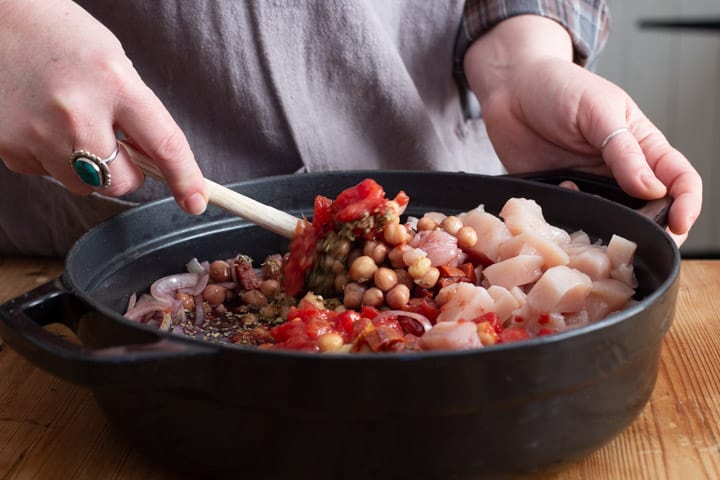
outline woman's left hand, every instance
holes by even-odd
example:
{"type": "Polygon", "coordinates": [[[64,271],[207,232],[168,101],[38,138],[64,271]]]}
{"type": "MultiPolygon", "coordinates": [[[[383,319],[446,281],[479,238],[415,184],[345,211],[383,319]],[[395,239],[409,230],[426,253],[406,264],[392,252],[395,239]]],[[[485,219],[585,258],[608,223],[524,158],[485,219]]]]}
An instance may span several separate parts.
{"type": "MultiPolygon", "coordinates": [[[[702,181],[699,174],[684,155],[672,147],[660,130],[650,121],[625,91],[611,82],[581,67],[562,55],[553,55],[542,52],[538,55],[519,55],[518,61],[490,63],[491,71],[479,71],[487,59],[487,44],[478,46],[484,39],[472,46],[465,57],[466,75],[480,101],[489,136],[500,159],[510,173],[559,169],[573,169],[612,175],[624,191],[635,197],[648,200],[670,195],[673,199],[668,218],[669,229],[678,244],[682,243],[702,210],[702,181]]],[[[558,28],[567,36],[563,28],[556,24],[542,26],[552,29],[558,28]]],[[[542,22],[550,21],[537,17],[542,22]]]]}

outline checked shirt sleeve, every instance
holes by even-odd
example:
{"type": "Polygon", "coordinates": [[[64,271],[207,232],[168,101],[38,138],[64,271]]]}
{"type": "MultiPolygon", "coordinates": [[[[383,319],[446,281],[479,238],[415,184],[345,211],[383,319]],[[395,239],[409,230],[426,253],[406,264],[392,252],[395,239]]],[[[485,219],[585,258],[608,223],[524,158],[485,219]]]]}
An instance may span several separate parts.
{"type": "Polygon", "coordinates": [[[609,15],[606,0],[466,0],[463,17],[458,34],[455,51],[455,64],[456,74],[462,75],[462,64],[464,55],[472,42],[502,21],[513,16],[528,14],[540,15],[554,20],[564,26],[570,34],[574,45],[574,61],[580,65],[592,67],[606,41],[609,28],[609,15]]]}

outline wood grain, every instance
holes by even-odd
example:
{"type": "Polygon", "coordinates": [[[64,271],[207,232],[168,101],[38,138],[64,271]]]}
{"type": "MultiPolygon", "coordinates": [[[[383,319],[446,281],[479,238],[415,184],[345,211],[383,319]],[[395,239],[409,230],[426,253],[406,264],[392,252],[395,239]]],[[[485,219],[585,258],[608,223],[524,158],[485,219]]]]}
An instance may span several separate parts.
{"type": "MultiPolygon", "coordinates": [[[[545,480],[626,479],[691,479],[720,478],[720,375],[717,368],[720,363],[720,298],[716,293],[720,287],[720,261],[693,260],[683,262],[679,299],[674,324],[665,339],[657,385],[649,403],[633,424],[617,438],[587,458],[558,470],[522,477],[545,480]]],[[[9,348],[0,345],[0,479],[54,478],[93,479],[172,479],[176,477],[149,463],[114,433],[88,390],[60,380],[32,366],[9,348]]],[[[0,258],[0,303],[49,280],[61,272],[61,262],[49,260],[0,258]]]]}

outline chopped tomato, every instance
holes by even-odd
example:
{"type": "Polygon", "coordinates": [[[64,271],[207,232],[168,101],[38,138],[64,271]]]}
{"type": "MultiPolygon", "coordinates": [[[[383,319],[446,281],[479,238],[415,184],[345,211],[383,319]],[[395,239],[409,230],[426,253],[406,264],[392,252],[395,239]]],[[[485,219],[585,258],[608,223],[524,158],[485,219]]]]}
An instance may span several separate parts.
{"type": "Polygon", "coordinates": [[[504,329],[500,332],[499,337],[499,343],[510,343],[523,340],[529,339],[530,335],[526,329],[522,327],[512,327],[504,329]]]}
{"type": "Polygon", "coordinates": [[[432,324],[434,324],[440,312],[437,306],[431,296],[427,296],[422,298],[412,298],[405,308],[406,311],[408,311],[421,314],[428,318],[432,324]]]}
{"type": "Polygon", "coordinates": [[[492,326],[494,331],[498,334],[502,333],[503,328],[499,320],[499,318],[496,312],[488,312],[476,318],[472,321],[478,324],[484,322],[488,322],[492,326]]]}
{"type": "Polygon", "coordinates": [[[326,233],[333,228],[333,218],[330,209],[332,202],[332,200],[319,194],[315,199],[314,206],[314,210],[312,224],[316,231],[326,233]]]}
{"type": "Polygon", "coordinates": [[[289,247],[290,253],[283,266],[284,286],[286,293],[291,296],[297,296],[302,290],[304,285],[305,273],[314,265],[314,254],[319,236],[317,231],[307,219],[304,219],[299,222],[292,240],[289,247]]]}
{"type": "Polygon", "coordinates": [[[335,213],[335,220],[338,222],[350,222],[362,218],[364,215],[372,213],[375,209],[385,202],[385,193],[382,187],[378,183],[371,179],[366,179],[358,184],[345,190],[338,195],[332,205],[332,209],[335,213]]]}
{"type": "Polygon", "coordinates": [[[374,307],[368,305],[364,305],[361,310],[361,316],[368,318],[372,320],[373,319],[380,313],[378,309],[374,307]]]}

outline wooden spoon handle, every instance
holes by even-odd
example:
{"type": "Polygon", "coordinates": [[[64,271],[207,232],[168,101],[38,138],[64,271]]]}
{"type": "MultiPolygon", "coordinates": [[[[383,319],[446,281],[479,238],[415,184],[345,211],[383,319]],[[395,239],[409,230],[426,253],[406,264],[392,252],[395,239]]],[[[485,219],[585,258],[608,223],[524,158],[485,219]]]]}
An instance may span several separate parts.
{"type": "MultiPolygon", "coordinates": [[[[262,203],[232,190],[208,179],[205,179],[207,186],[208,202],[263,228],[289,239],[293,238],[299,219],[283,211],[262,203]]],[[[162,174],[155,164],[146,156],[125,141],[120,142],[131,160],[148,176],[164,182],[162,174]]]]}

